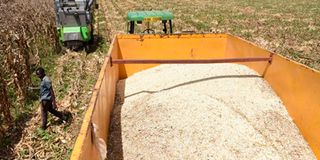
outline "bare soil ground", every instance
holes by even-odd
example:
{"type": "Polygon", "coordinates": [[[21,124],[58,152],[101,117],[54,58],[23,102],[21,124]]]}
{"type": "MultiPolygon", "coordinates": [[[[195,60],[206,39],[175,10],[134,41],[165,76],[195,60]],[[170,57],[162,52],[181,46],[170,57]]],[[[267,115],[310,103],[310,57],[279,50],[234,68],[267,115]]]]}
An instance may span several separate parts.
{"type": "Polygon", "coordinates": [[[107,0],[107,22],[113,34],[126,32],[126,15],[128,11],[137,10],[168,10],[173,12],[175,16],[174,23],[174,31],[190,30],[198,32],[225,33],[230,33],[239,36],[255,43],[262,47],[283,55],[316,69],[320,69],[320,0],[285,0],[281,1],[275,0],[265,1],[261,0],[257,1],[239,0],[183,0],[161,1],[151,0],[147,1],[143,0],[107,0]]]}

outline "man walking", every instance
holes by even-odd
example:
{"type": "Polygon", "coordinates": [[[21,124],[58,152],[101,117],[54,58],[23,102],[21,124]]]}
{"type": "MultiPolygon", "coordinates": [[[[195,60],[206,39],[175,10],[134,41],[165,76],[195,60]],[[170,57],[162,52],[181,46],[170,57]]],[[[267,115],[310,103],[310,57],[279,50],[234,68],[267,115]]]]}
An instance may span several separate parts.
{"type": "Polygon", "coordinates": [[[40,87],[40,94],[41,108],[41,112],[42,124],[41,128],[45,130],[47,127],[47,121],[48,111],[57,117],[58,117],[62,120],[66,121],[66,119],[64,115],[60,112],[56,110],[56,104],[55,95],[52,86],[51,82],[48,76],[46,76],[45,71],[44,69],[40,67],[36,70],[36,74],[40,79],[41,80],[40,87]]]}

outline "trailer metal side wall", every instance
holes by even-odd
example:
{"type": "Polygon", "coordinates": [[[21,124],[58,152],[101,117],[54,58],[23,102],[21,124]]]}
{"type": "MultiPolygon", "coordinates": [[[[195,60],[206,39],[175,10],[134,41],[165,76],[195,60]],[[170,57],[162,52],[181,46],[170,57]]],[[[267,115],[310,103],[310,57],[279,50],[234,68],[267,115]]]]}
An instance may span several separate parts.
{"type": "MultiPolygon", "coordinates": [[[[114,39],[104,63],[93,91],[92,97],[83,121],[81,129],[72,153],[71,159],[99,159],[101,155],[105,155],[109,123],[115,95],[117,80],[125,78],[135,73],[148,68],[156,66],[158,64],[123,64],[125,65],[112,64],[110,57],[113,59],[196,59],[229,58],[254,57],[269,57],[272,52],[260,48],[253,44],[235,36],[224,34],[190,34],[187,35],[119,35],[114,39]]],[[[284,103],[290,115],[300,130],[301,133],[309,144],[316,156],[320,159],[320,76],[320,72],[309,68],[301,64],[294,62],[279,55],[274,54],[272,63],[264,62],[241,63],[255,70],[265,78],[284,103]]]]}
{"type": "MultiPolygon", "coordinates": [[[[100,154],[101,154],[99,149],[103,149],[100,142],[103,140],[105,144],[107,142],[108,130],[109,122],[114,100],[116,87],[116,83],[118,79],[118,66],[110,66],[110,58],[106,57],[95,86],[93,90],[92,96],[90,101],[79,133],[70,159],[76,159],[91,160],[100,159],[100,154]]],[[[117,39],[114,39],[108,54],[117,57],[119,50],[117,39]]]]}

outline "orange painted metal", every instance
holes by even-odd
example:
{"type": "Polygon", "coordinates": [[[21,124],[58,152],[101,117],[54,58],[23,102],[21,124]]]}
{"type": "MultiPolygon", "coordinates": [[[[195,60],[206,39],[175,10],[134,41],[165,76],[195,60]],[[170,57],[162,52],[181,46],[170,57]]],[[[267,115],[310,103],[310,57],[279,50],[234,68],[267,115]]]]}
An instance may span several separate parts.
{"type": "Polygon", "coordinates": [[[165,60],[147,59],[112,59],[111,63],[114,64],[197,64],[216,63],[225,63],[244,62],[251,62],[268,61],[270,64],[272,60],[272,57],[251,57],[249,58],[237,58],[211,59],[206,59],[188,60],[181,59],[173,60],[165,60]]]}
{"type": "MultiPolygon", "coordinates": [[[[136,58],[143,59],[174,60],[221,59],[253,57],[269,57],[272,52],[260,48],[255,45],[240,38],[226,34],[191,34],[187,35],[118,35],[114,40],[112,44],[107,57],[102,68],[96,85],[76,143],[73,151],[71,159],[97,159],[98,150],[93,135],[99,135],[106,143],[107,139],[109,123],[115,92],[116,81],[127,77],[135,73],[151,67],[157,66],[159,64],[115,64],[111,65],[109,57],[116,59],[132,59],[136,58]],[[93,132],[92,123],[96,124],[100,130],[97,134],[93,132]]],[[[285,58],[275,53],[271,64],[267,62],[238,62],[255,70],[265,78],[284,103],[289,113],[314,152],[318,159],[320,159],[320,76],[320,72],[285,58]]]]}
{"type": "MultiPolygon", "coordinates": [[[[111,66],[110,61],[107,56],[100,72],[99,77],[93,90],[92,96],[87,110],[84,119],[78,136],[70,159],[75,160],[93,160],[100,159],[99,154],[96,137],[101,138],[106,142],[107,142],[108,133],[110,117],[111,112],[115,96],[116,84],[118,77],[119,69],[118,71],[118,66],[111,66]],[[97,126],[95,133],[94,131],[94,125],[97,126]]],[[[117,57],[119,49],[117,46],[116,40],[114,40],[112,44],[108,54],[117,57]]]]}
{"type": "MultiPolygon", "coordinates": [[[[303,136],[309,144],[318,159],[320,159],[320,93],[320,72],[301,64],[288,59],[278,54],[275,54],[271,65],[262,63],[258,64],[242,63],[255,70],[258,71],[271,86],[281,99],[285,105],[287,110],[300,130],[303,136]]],[[[260,56],[266,56],[271,52],[258,47],[252,43],[244,40],[240,38],[229,35],[227,45],[226,57],[234,57],[232,56],[244,57],[253,55],[260,56]]]]}
{"type": "MultiPolygon", "coordinates": [[[[118,35],[118,42],[120,47],[121,55],[119,55],[119,59],[133,59],[139,57],[139,59],[156,59],[160,60],[171,59],[171,60],[184,59],[190,60],[195,59],[208,59],[225,58],[226,45],[227,35],[221,34],[191,34],[189,35],[124,35],[118,35]]],[[[139,71],[152,67],[159,65],[157,64],[138,65],[132,64],[126,64],[124,65],[119,65],[120,69],[120,79],[125,78],[139,71]]]]}

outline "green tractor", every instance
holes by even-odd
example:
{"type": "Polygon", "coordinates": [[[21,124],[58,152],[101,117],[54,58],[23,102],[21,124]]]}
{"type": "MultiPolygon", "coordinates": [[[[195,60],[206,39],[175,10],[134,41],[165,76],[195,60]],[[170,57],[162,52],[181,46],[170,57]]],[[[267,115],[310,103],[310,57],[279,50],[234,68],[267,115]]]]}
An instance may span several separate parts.
{"type": "Polygon", "coordinates": [[[93,34],[94,25],[93,27],[94,20],[93,15],[95,8],[98,8],[98,6],[95,2],[95,0],[55,0],[56,23],[59,40],[63,46],[73,50],[76,50],[82,47],[88,48],[90,43],[92,43],[94,39],[93,34]]]}
{"type": "Polygon", "coordinates": [[[127,21],[128,19],[128,33],[133,34],[135,33],[135,28],[136,24],[140,24],[145,23],[147,27],[146,29],[141,32],[144,34],[155,34],[155,30],[151,29],[150,27],[150,23],[154,22],[161,21],[163,26],[163,30],[162,30],[164,34],[168,34],[168,29],[167,24],[169,24],[169,30],[171,35],[173,32],[173,26],[172,21],[174,17],[172,13],[168,11],[130,11],[132,12],[128,12],[127,21]]]}

